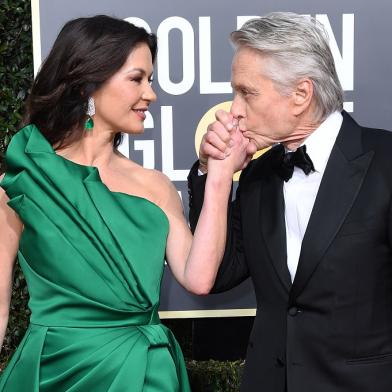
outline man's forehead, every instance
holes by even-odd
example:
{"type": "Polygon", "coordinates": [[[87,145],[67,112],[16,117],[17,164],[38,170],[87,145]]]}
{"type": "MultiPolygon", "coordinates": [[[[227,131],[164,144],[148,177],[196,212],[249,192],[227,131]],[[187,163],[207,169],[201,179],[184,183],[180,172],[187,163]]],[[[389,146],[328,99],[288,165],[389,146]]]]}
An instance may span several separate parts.
{"type": "Polygon", "coordinates": [[[260,55],[255,54],[256,58],[248,53],[236,53],[233,59],[232,66],[232,79],[248,79],[250,75],[254,76],[261,73],[263,68],[263,63],[260,55]]]}
{"type": "Polygon", "coordinates": [[[231,81],[231,85],[234,89],[238,89],[242,88],[253,89],[258,87],[260,83],[260,79],[258,77],[254,77],[254,74],[250,74],[246,72],[232,72],[231,81]]]}
{"type": "Polygon", "coordinates": [[[235,52],[232,63],[232,71],[239,71],[244,70],[253,71],[257,71],[262,69],[264,60],[263,56],[255,50],[246,48],[244,48],[235,52]]]}

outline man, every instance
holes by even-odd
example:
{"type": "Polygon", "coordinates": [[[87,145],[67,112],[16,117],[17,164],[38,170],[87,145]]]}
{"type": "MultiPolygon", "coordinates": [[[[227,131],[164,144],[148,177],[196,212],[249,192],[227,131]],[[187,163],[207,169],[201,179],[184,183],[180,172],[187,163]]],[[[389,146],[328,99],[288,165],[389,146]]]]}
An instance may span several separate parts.
{"type": "MultiPolygon", "coordinates": [[[[231,153],[233,128],[249,140],[249,154],[269,146],[273,147],[248,165],[241,175],[236,197],[229,207],[227,239],[225,254],[212,291],[218,292],[230,289],[249,277],[253,280],[257,302],[257,313],[249,342],[241,391],[293,392],[392,392],[392,234],[391,230],[392,186],[392,136],[389,132],[360,127],[343,109],[343,95],[325,33],[314,19],[289,13],[275,13],[249,21],[231,36],[236,50],[232,67],[232,84],[235,95],[230,113],[217,112],[217,121],[210,125],[200,147],[200,161],[192,168],[189,178],[191,226],[195,226],[202,203],[205,178],[200,172],[208,172],[208,159],[223,159],[231,153]]],[[[238,168],[246,162],[238,162],[238,168]]]]}

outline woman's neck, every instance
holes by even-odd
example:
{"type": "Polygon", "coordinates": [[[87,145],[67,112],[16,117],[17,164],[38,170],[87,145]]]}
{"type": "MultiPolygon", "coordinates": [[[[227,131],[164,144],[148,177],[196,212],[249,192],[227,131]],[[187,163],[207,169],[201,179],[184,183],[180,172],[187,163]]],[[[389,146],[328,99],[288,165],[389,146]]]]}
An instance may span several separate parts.
{"type": "Polygon", "coordinates": [[[69,159],[75,162],[83,165],[101,167],[105,167],[109,166],[112,160],[116,155],[113,145],[115,134],[113,131],[105,131],[95,127],[91,130],[85,130],[81,139],[77,140],[69,146],[59,150],[57,152],[65,158],[69,159]]]}

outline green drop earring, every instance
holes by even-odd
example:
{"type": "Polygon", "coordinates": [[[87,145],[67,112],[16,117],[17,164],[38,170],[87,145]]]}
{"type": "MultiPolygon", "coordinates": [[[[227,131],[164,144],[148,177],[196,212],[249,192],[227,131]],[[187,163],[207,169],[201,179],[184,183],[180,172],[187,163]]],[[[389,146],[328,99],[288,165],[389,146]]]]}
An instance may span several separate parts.
{"type": "Polygon", "coordinates": [[[95,114],[95,105],[93,97],[89,97],[88,100],[87,110],[86,113],[88,117],[85,123],[85,125],[84,127],[86,131],[92,131],[92,130],[94,126],[94,122],[92,116],[96,115],[95,114]]]}

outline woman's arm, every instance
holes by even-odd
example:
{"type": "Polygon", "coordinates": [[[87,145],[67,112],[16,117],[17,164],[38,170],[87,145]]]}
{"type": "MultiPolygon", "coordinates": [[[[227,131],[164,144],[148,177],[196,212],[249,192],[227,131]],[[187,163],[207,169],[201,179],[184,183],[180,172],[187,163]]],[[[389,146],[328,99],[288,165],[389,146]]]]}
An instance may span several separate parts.
{"type": "Polygon", "coordinates": [[[18,248],[19,240],[23,227],[21,222],[17,215],[7,204],[8,200],[9,200],[4,190],[0,187],[0,352],[2,346],[8,321],[9,309],[12,289],[13,271],[18,248]]]}
{"type": "Polygon", "coordinates": [[[230,156],[223,160],[214,160],[210,158],[208,162],[208,173],[203,206],[194,235],[193,239],[183,214],[182,205],[175,188],[171,184],[171,192],[166,210],[170,224],[170,229],[167,244],[166,258],[175,277],[187,290],[197,294],[208,294],[214,283],[218,269],[224,253],[227,229],[227,217],[229,197],[231,189],[233,173],[243,166],[249,159],[247,151],[248,140],[236,129],[232,135],[234,142],[230,156]]]}

